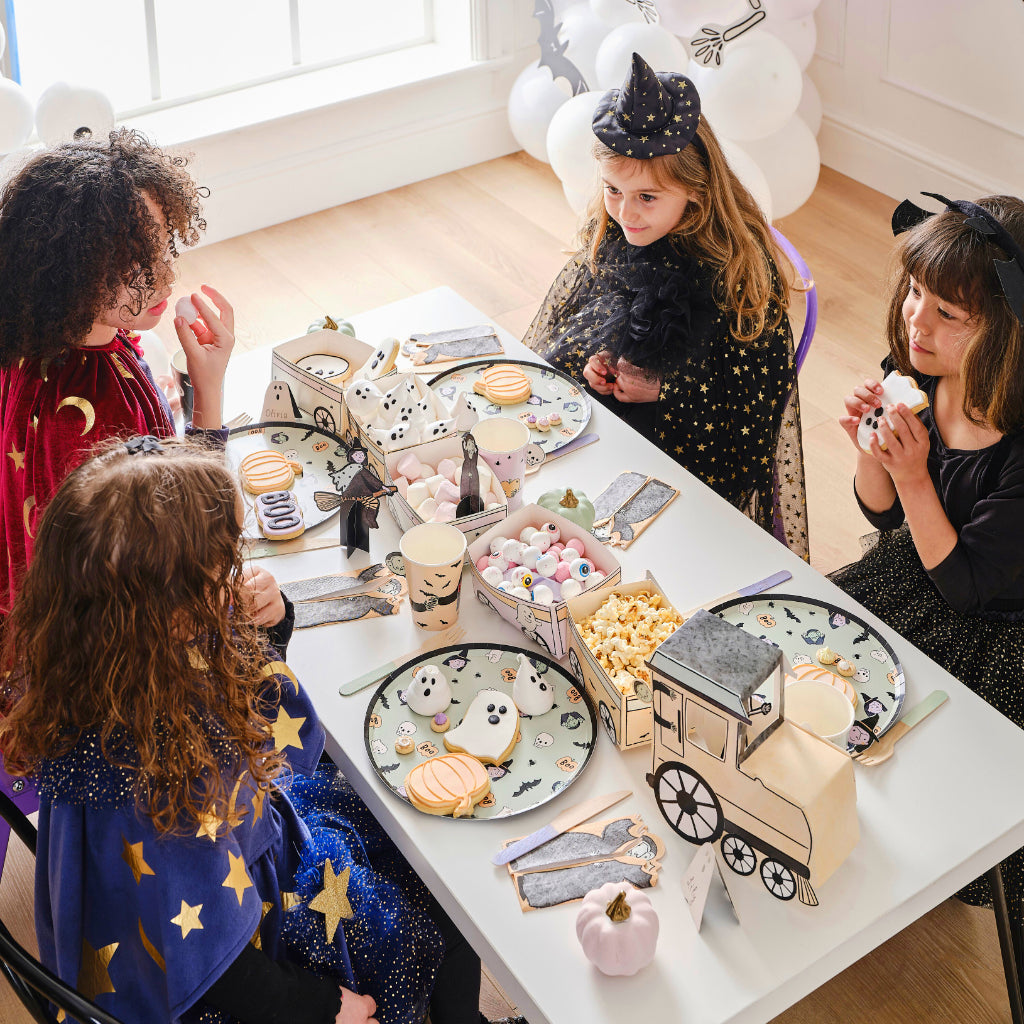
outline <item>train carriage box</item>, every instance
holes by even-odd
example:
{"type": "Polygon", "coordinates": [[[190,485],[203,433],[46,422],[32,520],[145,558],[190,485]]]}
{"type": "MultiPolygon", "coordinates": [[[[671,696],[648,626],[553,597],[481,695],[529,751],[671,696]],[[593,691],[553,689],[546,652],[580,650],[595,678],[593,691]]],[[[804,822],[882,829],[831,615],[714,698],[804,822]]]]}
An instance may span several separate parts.
{"type": "MultiPolygon", "coordinates": [[[[410,452],[423,462],[435,467],[443,459],[461,458],[463,454],[462,434],[447,436],[397,451],[388,453],[384,457],[386,476],[384,483],[392,484],[398,473],[397,467],[403,456],[410,452]]],[[[468,536],[467,540],[471,542],[487,529],[506,518],[507,514],[507,503],[503,501],[498,505],[477,513],[456,518],[450,522],[468,536]]],[[[403,532],[424,521],[410,505],[403,495],[397,491],[385,499],[389,510],[403,532]]]]}
{"type": "Polygon", "coordinates": [[[526,526],[534,525],[538,528],[547,521],[558,524],[562,541],[577,537],[584,542],[586,555],[605,576],[599,586],[588,592],[603,592],[621,580],[621,567],[613,555],[590,533],[571,521],[535,504],[528,504],[478,537],[469,547],[468,555],[475,593],[479,601],[490,608],[557,659],[564,658],[568,651],[568,614],[567,601],[557,601],[549,605],[521,599],[492,587],[484,581],[476,563],[484,555],[488,554],[491,540],[497,537],[517,538],[526,526]]]}
{"type": "Polygon", "coordinates": [[[613,593],[630,597],[642,592],[661,595],[663,606],[673,607],[653,577],[648,572],[646,580],[616,585],[612,590],[605,588],[595,592],[586,592],[568,601],[568,638],[570,667],[590,696],[609,737],[618,748],[624,750],[645,746],[651,743],[653,732],[653,694],[649,669],[632,676],[632,682],[625,693],[609,676],[583,638],[580,625],[598,610],[613,593]]]}
{"type": "Polygon", "coordinates": [[[276,345],[272,353],[272,380],[284,380],[289,386],[299,408],[311,415],[318,427],[343,436],[348,426],[343,390],[354,372],[368,360],[375,350],[371,345],[336,330],[322,329],[276,345]]]}

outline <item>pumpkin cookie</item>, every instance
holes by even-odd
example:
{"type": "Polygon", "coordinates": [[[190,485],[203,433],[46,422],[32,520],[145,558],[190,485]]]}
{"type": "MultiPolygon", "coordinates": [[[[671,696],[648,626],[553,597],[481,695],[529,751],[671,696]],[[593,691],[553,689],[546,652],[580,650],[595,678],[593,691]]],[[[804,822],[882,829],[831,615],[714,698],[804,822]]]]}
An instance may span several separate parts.
{"type": "Polygon", "coordinates": [[[302,463],[286,459],[279,451],[265,450],[251,453],[241,460],[239,471],[244,489],[253,494],[260,494],[273,491],[284,491],[289,489],[296,476],[303,473],[302,463]]]}
{"type": "Polygon", "coordinates": [[[490,777],[479,760],[464,753],[457,753],[434,757],[414,767],[406,777],[404,785],[407,796],[413,805],[428,813],[440,815],[451,814],[455,817],[471,814],[474,806],[482,800],[490,790],[490,777]]]}
{"type": "Polygon", "coordinates": [[[519,367],[509,364],[499,364],[485,369],[482,374],[482,379],[474,384],[474,392],[483,395],[496,405],[511,405],[526,401],[532,393],[532,385],[528,377],[519,367]]]}

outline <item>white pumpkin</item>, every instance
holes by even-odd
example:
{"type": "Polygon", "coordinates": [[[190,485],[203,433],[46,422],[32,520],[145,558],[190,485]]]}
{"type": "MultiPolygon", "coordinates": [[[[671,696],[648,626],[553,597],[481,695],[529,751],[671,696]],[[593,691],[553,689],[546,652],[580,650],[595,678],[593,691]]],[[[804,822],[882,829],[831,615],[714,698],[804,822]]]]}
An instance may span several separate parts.
{"type": "Polygon", "coordinates": [[[577,937],[587,958],[607,975],[633,975],[651,962],[654,958],[659,930],[659,920],[647,894],[626,883],[609,882],[585,895],[576,922],[577,937]]]}

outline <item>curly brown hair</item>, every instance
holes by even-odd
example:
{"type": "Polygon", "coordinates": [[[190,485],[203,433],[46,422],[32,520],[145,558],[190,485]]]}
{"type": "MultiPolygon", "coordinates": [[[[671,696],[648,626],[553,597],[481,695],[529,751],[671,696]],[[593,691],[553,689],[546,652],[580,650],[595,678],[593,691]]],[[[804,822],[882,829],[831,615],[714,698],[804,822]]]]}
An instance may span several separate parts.
{"type": "Polygon", "coordinates": [[[128,291],[127,310],[134,316],[142,312],[150,295],[171,279],[168,256],[177,257],[179,245],[193,246],[206,228],[199,200],[209,194],[188,175],[186,157],[167,154],[136,131],[120,128],[104,140],[84,139],[63,143],[33,156],[4,186],[0,195],[0,365],[9,365],[21,358],[54,358],[82,341],[102,313],[117,306],[120,288],[128,291]],[[149,197],[162,211],[167,227],[155,223],[144,198],[149,197]]]}
{"type": "MultiPolygon", "coordinates": [[[[891,354],[902,374],[916,374],[909,357],[909,340],[902,310],[912,277],[935,295],[969,312],[971,333],[962,356],[963,411],[968,420],[989,425],[1004,434],[1024,429],[1024,328],[1004,294],[992,260],[1013,260],[1013,255],[966,223],[964,214],[955,210],[944,210],[905,233],[894,253],[890,284],[890,301],[886,325],[891,354]]],[[[1024,246],[1024,201],[1017,197],[998,195],[980,198],[976,202],[1002,224],[1019,245],[1024,246]]]]}
{"type": "Polygon", "coordinates": [[[1,665],[10,672],[0,735],[0,750],[9,773],[23,775],[71,751],[86,732],[99,735],[104,759],[134,775],[136,805],[162,833],[193,834],[205,817],[231,808],[231,787],[248,770],[253,786],[268,787],[286,766],[282,756],[268,747],[269,713],[279,694],[264,672],[265,656],[241,592],[240,494],[221,456],[195,442],[164,440],[162,454],[129,454],[123,442],[112,442],[67,477],[42,518],[32,563],[6,627],[1,665]]]}
{"type": "MultiPolygon", "coordinates": [[[[715,299],[721,308],[733,314],[729,331],[740,344],[757,340],[767,328],[776,328],[789,304],[789,285],[783,273],[774,274],[764,255],[769,253],[778,266],[783,258],[759,206],[731,169],[709,124],[703,116],[699,117],[697,140],[679,152],[642,161],[650,168],[656,181],[664,188],[684,188],[691,194],[681,221],[669,234],[684,250],[718,268],[715,299]]],[[[593,263],[609,222],[602,187],[589,205],[580,238],[593,263]]],[[[630,165],[639,161],[620,155],[597,140],[593,153],[599,164],[630,165]]]]}

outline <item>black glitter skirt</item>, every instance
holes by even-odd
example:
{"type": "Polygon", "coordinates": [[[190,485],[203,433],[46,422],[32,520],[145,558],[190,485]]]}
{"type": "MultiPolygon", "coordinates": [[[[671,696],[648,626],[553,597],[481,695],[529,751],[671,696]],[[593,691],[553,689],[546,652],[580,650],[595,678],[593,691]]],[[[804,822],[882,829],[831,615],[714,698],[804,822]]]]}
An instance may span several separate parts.
{"type": "MultiPolygon", "coordinates": [[[[921,563],[908,528],[904,526],[897,530],[879,533],[877,544],[858,561],[828,575],[835,584],[1016,724],[1024,729],[1024,617],[1015,621],[1001,621],[957,613],[945,602],[921,563]]],[[[1024,894],[1024,848],[1011,855],[1001,865],[1008,899],[1020,909],[1024,894]]],[[[957,893],[958,898],[973,905],[991,904],[991,893],[986,877],[980,877],[957,893]]]]}

